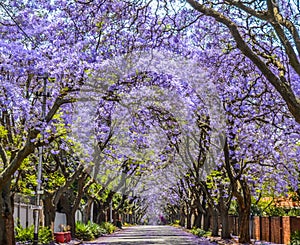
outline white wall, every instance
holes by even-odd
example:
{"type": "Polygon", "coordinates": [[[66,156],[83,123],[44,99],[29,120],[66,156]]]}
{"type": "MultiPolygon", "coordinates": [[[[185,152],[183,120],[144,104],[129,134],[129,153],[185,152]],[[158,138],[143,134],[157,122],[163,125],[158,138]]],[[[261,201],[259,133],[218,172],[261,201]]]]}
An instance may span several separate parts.
{"type": "MultiPolygon", "coordinates": [[[[16,226],[17,224],[18,219],[23,228],[30,226],[34,224],[33,215],[33,205],[29,204],[19,203],[15,203],[14,206],[14,221],[16,226]]],[[[56,232],[60,231],[59,225],[61,224],[66,225],[66,215],[63,213],[56,212],[54,226],[54,232],[56,232]]],[[[78,221],[82,221],[82,214],[78,209],[75,214],[75,220],[78,221]]]]}
{"type": "Polygon", "coordinates": [[[15,224],[16,226],[18,219],[20,223],[24,228],[34,224],[33,217],[33,212],[32,205],[28,204],[20,203],[15,203],[14,206],[14,218],[15,224]]]}

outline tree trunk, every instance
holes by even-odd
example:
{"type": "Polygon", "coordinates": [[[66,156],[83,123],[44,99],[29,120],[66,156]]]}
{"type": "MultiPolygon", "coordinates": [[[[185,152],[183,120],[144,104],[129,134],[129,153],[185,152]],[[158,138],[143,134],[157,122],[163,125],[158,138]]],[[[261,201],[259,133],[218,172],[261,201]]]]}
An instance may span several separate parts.
{"type": "Polygon", "coordinates": [[[84,185],[87,175],[85,174],[78,179],[77,186],[77,196],[74,192],[74,190],[70,189],[63,193],[60,200],[60,204],[62,208],[62,210],[66,215],[67,219],[67,223],[71,228],[71,234],[73,238],[75,235],[76,222],[75,219],[75,214],[80,204],[80,199],[81,201],[84,191],[84,185]]]}
{"type": "MultiPolygon", "coordinates": [[[[231,164],[234,165],[236,161],[229,153],[229,148],[233,153],[235,149],[233,146],[229,146],[228,142],[226,137],[224,147],[224,151],[225,163],[226,171],[230,180],[233,194],[236,198],[239,208],[239,243],[250,243],[250,217],[251,199],[251,195],[247,180],[241,177],[237,179],[235,174],[232,171],[231,164]]],[[[235,138],[235,136],[232,132],[230,137],[235,138]]]]}
{"type": "Polygon", "coordinates": [[[195,220],[193,226],[197,228],[201,228],[201,224],[202,216],[201,210],[198,208],[197,207],[195,214],[195,220]]]}
{"type": "Polygon", "coordinates": [[[244,201],[243,203],[239,203],[238,201],[239,209],[239,243],[250,243],[250,222],[251,202],[251,197],[250,192],[248,188],[244,188],[244,201]]]}
{"type": "Polygon", "coordinates": [[[239,214],[240,216],[239,234],[239,243],[249,243],[250,239],[250,212],[244,211],[239,214]]]}
{"type": "Polygon", "coordinates": [[[189,209],[190,208],[187,208],[187,212],[186,219],[187,217],[186,226],[187,229],[191,229],[192,227],[192,223],[191,225],[192,221],[191,223],[192,213],[189,209]]]}
{"type": "Polygon", "coordinates": [[[221,238],[224,239],[229,239],[231,238],[229,226],[229,214],[228,216],[229,205],[231,198],[228,200],[225,198],[224,197],[225,192],[224,187],[225,186],[221,185],[219,187],[220,192],[219,205],[219,210],[222,227],[221,234],[221,238]]]}
{"type": "Polygon", "coordinates": [[[97,217],[96,218],[96,223],[101,224],[101,223],[106,221],[106,212],[103,205],[97,204],[99,205],[97,205],[94,207],[96,212],[98,213],[97,217]]]}
{"type": "Polygon", "coordinates": [[[231,238],[229,223],[229,219],[228,212],[221,212],[220,215],[222,227],[221,238],[224,239],[229,239],[231,238]]]}
{"type": "Polygon", "coordinates": [[[0,244],[10,245],[14,245],[15,243],[14,229],[13,206],[13,199],[11,195],[10,190],[11,181],[8,181],[0,190],[0,210],[1,214],[0,221],[0,244]]]}
{"type": "Polygon", "coordinates": [[[66,224],[70,226],[71,230],[71,234],[73,238],[75,235],[75,213],[77,209],[78,208],[73,209],[72,205],[74,201],[67,193],[64,193],[62,196],[58,206],[62,207],[61,208],[61,212],[63,212],[66,216],[66,224]]]}
{"type": "Polygon", "coordinates": [[[211,207],[210,209],[212,221],[212,226],[211,228],[212,232],[212,236],[219,236],[219,227],[218,216],[218,212],[216,208],[215,207],[211,207]]]}
{"type": "Polygon", "coordinates": [[[44,218],[45,226],[50,228],[53,232],[54,230],[54,225],[56,210],[56,206],[54,206],[52,201],[53,195],[49,194],[46,194],[43,200],[43,204],[44,204],[43,208],[44,214],[44,218]]]}
{"type": "Polygon", "coordinates": [[[82,214],[83,212],[83,222],[86,223],[90,220],[91,216],[91,209],[93,201],[94,200],[90,198],[90,199],[87,200],[87,204],[84,206],[83,210],[82,214]]]}
{"type": "Polygon", "coordinates": [[[204,219],[203,230],[208,231],[209,231],[210,225],[210,217],[211,217],[208,211],[206,211],[206,213],[204,215],[204,219]]]}
{"type": "Polygon", "coordinates": [[[74,237],[75,237],[76,223],[75,219],[75,215],[76,209],[74,213],[74,210],[72,210],[69,212],[64,213],[66,214],[66,220],[68,225],[70,226],[71,230],[70,229],[71,233],[71,236],[74,237]]]}
{"type": "Polygon", "coordinates": [[[186,226],[185,225],[185,216],[186,218],[185,214],[184,207],[183,204],[180,209],[180,220],[179,225],[182,227],[186,226]]]}

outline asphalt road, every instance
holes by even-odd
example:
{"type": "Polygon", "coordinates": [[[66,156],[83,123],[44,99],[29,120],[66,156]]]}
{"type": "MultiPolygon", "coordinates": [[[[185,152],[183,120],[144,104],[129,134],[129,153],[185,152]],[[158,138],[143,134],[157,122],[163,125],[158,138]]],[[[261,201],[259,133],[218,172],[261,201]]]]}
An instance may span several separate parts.
{"type": "Polygon", "coordinates": [[[89,245],[93,244],[94,245],[132,245],[130,244],[139,245],[162,245],[160,244],[169,245],[195,245],[199,244],[206,245],[213,244],[203,239],[197,238],[193,235],[189,233],[182,231],[181,229],[170,226],[132,226],[134,227],[129,227],[115,233],[109,236],[101,237],[95,241],[90,242],[86,242],[83,244],[89,245]]]}

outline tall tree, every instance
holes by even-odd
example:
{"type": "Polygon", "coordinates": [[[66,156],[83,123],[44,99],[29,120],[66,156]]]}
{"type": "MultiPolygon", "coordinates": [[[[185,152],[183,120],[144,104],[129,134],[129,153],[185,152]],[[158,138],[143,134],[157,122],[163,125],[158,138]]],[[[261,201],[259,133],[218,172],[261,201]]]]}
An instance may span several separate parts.
{"type": "MultiPolygon", "coordinates": [[[[231,46],[229,51],[237,49],[248,58],[248,62],[252,62],[268,81],[278,92],[286,103],[289,110],[297,122],[300,123],[300,110],[299,87],[300,65],[300,53],[299,16],[299,4],[295,1],[275,1],[271,0],[263,1],[237,1],[233,0],[227,1],[205,1],[187,0],[191,7],[200,13],[200,15],[211,17],[214,21],[210,22],[213,26],[220,25],[226,27],[228,36],[222,35],[223,41],[231,46]]],[[[214,39],[219,39],[215,35],[214,39]]],[[[201,24],[201,17],[199,21],[201,24]]]]}

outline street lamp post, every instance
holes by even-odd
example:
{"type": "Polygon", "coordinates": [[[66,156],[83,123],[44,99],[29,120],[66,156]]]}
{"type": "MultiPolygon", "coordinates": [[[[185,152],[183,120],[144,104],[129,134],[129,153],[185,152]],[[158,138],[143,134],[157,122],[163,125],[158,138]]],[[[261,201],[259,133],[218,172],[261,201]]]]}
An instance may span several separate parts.
{"type": "MultiPolygon", "coordinates": [[[[33,216],[34,214],[34,236],[33,245],[38,245],[38,232],[39,228],[40,212],[41,208],[40,201],[41,194],[43,194],[42,188],[42,172],[43,152],[43,146],[39,146],[39,158],[37,176],[36,200],[34,211],[33,216]]],[[[46,103],[46,99],[47,95],[46,90],[48,76],[44,74],[43,79],[43,90],[40,96],[42,96],[42,123],[45,123],[46,103]]],[[[44,138],[43,133],[42,135],[42,141],[44,138]]]]}

